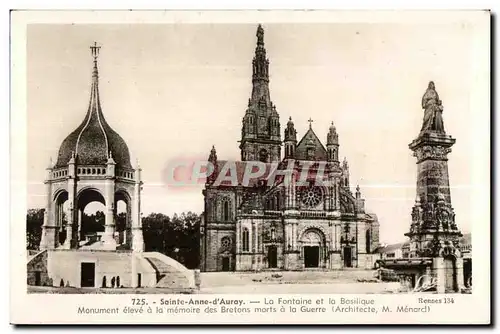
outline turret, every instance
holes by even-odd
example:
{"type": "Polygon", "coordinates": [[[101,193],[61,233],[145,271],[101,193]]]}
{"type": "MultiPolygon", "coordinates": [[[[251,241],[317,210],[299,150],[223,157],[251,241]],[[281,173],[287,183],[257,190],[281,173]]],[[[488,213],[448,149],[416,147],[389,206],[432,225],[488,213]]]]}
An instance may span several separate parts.
{"type": "Polygon", "coordinates": [[[293,159],[295,156],[295,150],[297,142],[297,134],[291,117],[290,116],[288,123],[287,121],[287,126],[284,132],[284,137],[285,155],[285,159],[293,159]]]}
{"type": "Polygon", "coordinates": [[[336,131],[336,129],[333,123],[334,122],[332,122],[327,135],[327,153],[328,161],[330,162],[334,162],[339,163],[338,156],[339,144],[338,139],[338,135],[336,131]]]}

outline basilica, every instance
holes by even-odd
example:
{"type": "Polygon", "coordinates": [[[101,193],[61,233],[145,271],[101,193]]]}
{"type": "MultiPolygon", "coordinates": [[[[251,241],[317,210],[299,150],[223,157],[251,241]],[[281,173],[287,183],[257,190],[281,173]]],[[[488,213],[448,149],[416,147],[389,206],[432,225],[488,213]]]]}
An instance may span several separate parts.
{"type": "Polygon", "coordinates": [[[264,44],[264,29],[259,25],[257,32],[257,44],[253,61],[252,91],[243,120],[240,144],[241,161],[219,160],[215,147],[211,150],[208,161],[213,166],[212,173],[208,173],[204,191],[204,209],[200,237],[200,267],[203,271],[309,270],[355,268],[369,269],[373,267],[375,256],[374,252],[379,242],[379,223],[376,215],[365,211],[364,203],[359,186],[352,193],[347,159],[339,160],[339,138],[333,121],[326,136],[326,147],[314,131],[311,120],[307,131],[299,141],[291,116],[287,122],[282,140],[281,134],[280,115],[270,98],[269,81],[269,62],[264,44]],[[256,161],[265,166],[263,173],[257,177],[249,178],[246,172],[254,166],[256,161]],[[236,182],[219,181],[232,172],[236,182]],[[317,182],[320,173],[327,182],[317,182]],[[291,175],[290,182],[284,177],[287,173],[291,175]]]}

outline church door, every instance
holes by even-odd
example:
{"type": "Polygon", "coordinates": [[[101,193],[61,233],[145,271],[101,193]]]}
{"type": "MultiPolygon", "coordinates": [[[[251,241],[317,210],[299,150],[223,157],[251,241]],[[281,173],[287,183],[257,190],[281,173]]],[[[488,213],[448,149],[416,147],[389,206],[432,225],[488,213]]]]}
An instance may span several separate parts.
{"type": "Polygon", "coordinates": [[[222,260],[222,271],[230,271],[230,261],[229,257],[223,257],[222,260]]]}
{"type": "Polygon", "coordinates": [[[344,267],[348,268],[352,267],[352,254],[351,247],[344,247],[344,267]]]}
{"type": "Polygon", "coordinates": [[[455,262],[453,257],[445,257],[444,260],[444,265],[445,287],[445,292],[455,292],[456,290],[456,275],[455,262]]]}
{"type": "Polygon", "coordinates": [[[305,246],[304,249],[304,264],[306,268],[315,268],[319,267],[319,246],[305,246]]]}
{"type": "Polygon", "coordinates": [[[271,268],[277,268],[277,247],[275,246],[270,246],[268,249],[268,267],[271,268]]]}

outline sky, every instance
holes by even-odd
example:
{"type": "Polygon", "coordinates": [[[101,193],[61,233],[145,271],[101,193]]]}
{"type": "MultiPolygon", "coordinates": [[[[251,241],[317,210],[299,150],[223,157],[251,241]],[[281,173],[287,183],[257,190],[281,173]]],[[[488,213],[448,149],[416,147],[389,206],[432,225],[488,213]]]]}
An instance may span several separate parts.
{"type": "MultiPolygon", "coordinates": [[[[102,47],[99,59],[100,89],[101,103],[106,120],[127,142],[133,162],[139,159],[144,183],[142,206],[143,215],[158,211],[169,215],[186,211],[203,212],[203,198],[200,185],[179,189],[165,186],[164,170],[169,163],[178,159],[207,159],[213,144],[220,159],[239,159],[238,141],[241,135],[241,123],[251,91],[252,60],[256,43],[256,24],[157,24],[59,25],[29,25],[27,33],[27,100],[28,208],[43,208],[45,199],[43,182],[50,157],[55,160],[62,140],[81,123],[87,111],[91,80],[92,62],[89,47],[95,41],[102,47]]],[[[314,132],[325,143],[329,125],[333,121],[339,135],[340,157],[349,161],[351,187],[359,184],[367,211],[376,213],[379,219],[381,241],[390,243],[404,240],[403,234],[409,230],[411,209],[414,204],[417,166],[408,145],[418,135],[422,122],[421,98],[430,80],[434,81],[444,107],[443,115],[446,132],[457,140],[448,158],[452,204],[456,213],[456,222],[463,232],[472,232],[471,196],[473,187],[474,149],[478,143],[468,122],[478,115],[470,101],[477,73],[474,44],[479,32],[472,24],[458,22],[386,23],[264,24],[266,49],[270,62],[270,93],[280,117],[282,133],[291,115],[300,138],[306,133],[311,117],[314,132]]]]}

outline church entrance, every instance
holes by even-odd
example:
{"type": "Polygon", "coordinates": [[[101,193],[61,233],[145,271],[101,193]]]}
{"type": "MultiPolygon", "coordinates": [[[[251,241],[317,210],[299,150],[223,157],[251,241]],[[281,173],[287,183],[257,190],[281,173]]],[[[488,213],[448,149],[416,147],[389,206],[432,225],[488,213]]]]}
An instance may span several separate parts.
{"type": "Polygon", "coordinates": [[[271,268],[277,268],[277,247],[275,246],[269,246],[268,251],[268,257],[267,255],[268,261],[268,267],[271,268]]]}
{"type": "Polygon", "coordinates": [[[302,247],[302,253],[304,264],[304,268],[317,268],[325,266],[324,251],[323,246],[325,243],[324,241],[325,239],[322,231],[316,228],[312,228],[305,231],[300,240],[302,247]]]}
{"type": "Polygon", "coordinates": [[[456,277],[456,270],[455,261],[454,257],[449,256],[444,258],[444,266],[445,288],[445,292],[454,292],[457,290],[456,277]]]}
{"type": "Polygon", "coordinates": [[[222,260],[222,271],[230,271],[230,261],[229,257],[223,257],[222,260]]]}
{"type": "Polygon", "coordinates": [[[344,254],[344,267],[348,268],[352,267],[352,248],[350,247],[344,247],[343,256],[344,254]]]}
{"type": "Polygon", "coordinates": [[[315,268],[319,267],[319,246],[305,246],[304,249],[304,262],[305,268],[315,268]]]}
{"type": "Polygon", "coordinates": [[[95,263],[86,262],[82,262],[81,265],[81,287],[95,287],[95,263]]]}

